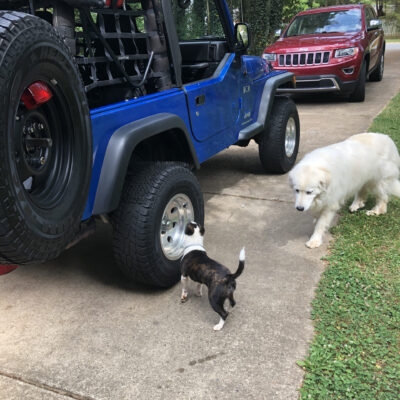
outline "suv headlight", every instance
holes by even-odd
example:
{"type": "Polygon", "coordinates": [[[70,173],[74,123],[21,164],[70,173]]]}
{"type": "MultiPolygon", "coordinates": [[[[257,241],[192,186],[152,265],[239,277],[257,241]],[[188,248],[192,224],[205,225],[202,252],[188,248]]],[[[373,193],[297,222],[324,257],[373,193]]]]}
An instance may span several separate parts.
{"type": "Polygon", "coordinates": [[[262,57],[267,61],[276,61],[276,54],[272,53],[263,53],[263,56],[262,57]]]}
{"type": "Polygon", "coordinates": [[[346,57],[353,56],[357,55],[358,51],[358,47],[353,47],[349,48],[339,49],[335,51],[335,56],[336,58],[341,57],[346,57]]]}

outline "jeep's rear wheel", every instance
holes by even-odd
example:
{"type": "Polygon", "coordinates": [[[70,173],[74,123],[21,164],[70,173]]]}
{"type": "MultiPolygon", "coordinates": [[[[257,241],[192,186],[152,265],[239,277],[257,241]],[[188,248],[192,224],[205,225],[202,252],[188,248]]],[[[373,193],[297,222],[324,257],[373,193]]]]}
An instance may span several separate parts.
{"type": "Polygon", "coordinates": [[[297,109],[295,103],[290,98],[276,98],[272,109],[269,121],[267,121],[265,129],[258,135],[257,139],[259,146],[259,154],[260,160],[266,172],[275,173],[285,173],[291,169],[295,163],[298,151],[300,138],[300,124],[297,109]]]}
{"type": "Polygon", "coordinates": [[[91,129],[89,111],[79,73],[66,46],[50,24],[31,15],[15,12],[0,12],[0,40],[2,44],[0,53],[0,263],[19,264],[48,260],[56,257],[75,236],[83,213],[90,182],[91,168],[91,129]]]}
{"type": "Polygon", "coordinates": [[[204,208],[202,192],[197,179],[189,169],[180,164],[172,162],[158,162],[138,164],[134,172],[127,177],[119,207],[112,215],[113,231],[113,249],[117,264],[121,270],[128,278],[138,282],[160,287],[168,287],[177,282],[180,276],[180,258],[184,250],[183,246],[184,230],[187,222],[193,220],[203,225],[204,220],[204,208]]]}

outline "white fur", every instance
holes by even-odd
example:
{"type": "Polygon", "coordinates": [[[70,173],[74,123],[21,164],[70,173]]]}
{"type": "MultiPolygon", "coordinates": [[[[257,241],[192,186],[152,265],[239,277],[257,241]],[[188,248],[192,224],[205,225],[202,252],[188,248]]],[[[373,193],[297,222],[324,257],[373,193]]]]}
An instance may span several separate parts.
{"type": "Polygon", "coordinates": [[[355,196],[354,200],[350,207],[350,211],[354,212],[365,205],[366,196],[370,193],[376,197],[376,206],[367,212],[367,215],[378,215],[386,212],[389,195],[394,195],[400,197],[400,187],[399,176],[400,158],[395,143],[386,135],[375,133],[363,133],[349,137],[346,141],[317,149],[307,154],[293,169],[289,174],[290,183],[295,193],[295,207],[301,211],[309,211],[316,217],[316,223],[314,231],[306,246],[312,249],[321,245],[323,236],[340,207],[350,198],[355,196]]]}
{"type": "Polygon", "coordinates": [[[239,259],[239,260],[244,262],[245,260],[245,247],[243,247],[240,252],[239,259]]]}
{"type": "Polygon", "coordinates": [[[220,317],[220,319],[219,323],[214,326],[213,329],[216,331],[220,331],[223,327],[225,322],[223,318],[220,317]]]}

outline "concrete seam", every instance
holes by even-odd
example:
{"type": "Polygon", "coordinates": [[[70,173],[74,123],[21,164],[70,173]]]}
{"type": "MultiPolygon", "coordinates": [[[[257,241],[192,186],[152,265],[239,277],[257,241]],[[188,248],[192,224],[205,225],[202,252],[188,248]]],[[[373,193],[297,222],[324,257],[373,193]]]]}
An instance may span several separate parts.
{"type": "Polygon", "coordinates": [[[76,400],[97,400],[92,397],[84,396],[74,393],[70,392],[70,391],[55,387],[30,379],[21,377],[15,374],[2,371],[0,371],[0,375],[7,378],[18,381],[25,384],[47,391],[52,392],[56,394],[76,400]]]}
{"type": "Polygon", "coordinates": [[[203,191],[203,194],[215,195],[227,197],[233,197],[246,199],[255,200],[259,200],[275,202],[291,204],[293,202],[275,198],[265,198],[249,196],[232,194],[226,194],[222,193],[212,192],[203,191]]]}

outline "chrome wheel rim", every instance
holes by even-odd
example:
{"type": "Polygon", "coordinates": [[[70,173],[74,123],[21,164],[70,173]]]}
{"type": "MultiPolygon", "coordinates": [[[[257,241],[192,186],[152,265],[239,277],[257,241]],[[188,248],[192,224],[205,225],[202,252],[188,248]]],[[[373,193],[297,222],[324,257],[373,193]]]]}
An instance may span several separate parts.
{"type": "Polygon", "coordinates": [[[160,229],[160,240],[163,253],[168,260],[176,260],[180,258],[184,250],[183,245],[185,233],[184,234],[187,223],[194,220],[194,209],[191,200],[185,194],[179,193],[172,197],[165,208],[163,214],[160,229]]]}
{"type": "Polygon", "coordinates": [[[384,57],[382,54],[381,58],[380,69],[380,73],[382,77],[384,70],[384,57]]]}
{"type": "Polygon", "coordinates": [[[287,157],[289,158],[293,155],[296,145],[296,123],[293,117],[290,117],[288,121],[286,126],[285,139],[285,152],[287,157]]]}

